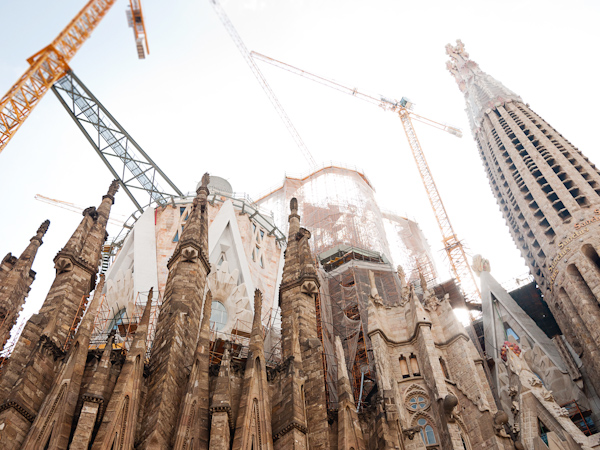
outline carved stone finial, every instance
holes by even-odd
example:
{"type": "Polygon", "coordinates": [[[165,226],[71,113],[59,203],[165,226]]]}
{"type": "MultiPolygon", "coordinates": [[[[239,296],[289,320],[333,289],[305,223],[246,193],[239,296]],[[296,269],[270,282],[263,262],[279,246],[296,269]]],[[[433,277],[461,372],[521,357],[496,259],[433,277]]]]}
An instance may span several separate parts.
{"type": "Polygon", "coordinates": [[[383,306],[383,302],[382,299],[379,294],[376,286],[374,274],[372,271],[369,271],[370,291],[370,296],[373,301],[376,305],[383,306]]]}
{"type": "Polygon", "coordinates": [[[406,284],[406,275],[402,267],[403,266],[398,265],[397,268],[397,273],[400,280],[401,288],[403,288],[406,284]]]}
{"type": "Polygon", "coordinates": [[[210,175],[207,173],[205,173],[202,177],[201,182],[201,186],[204,187],[208,187],[208,185],[210,182],[210,175]]]}
{"type": "Polygon", "coordinates": [[[478,277],[479,276],[481,275],[481,272],[490,272],[491,270],[489,261],[478,254],[473,257],[473,261],[472,268],[478,277]]]}
{"type": "Polygon", "coordinates": [[[262,309],[262,294],[260,290],[259,289],[255,289],[254,304],[254,308],[255,313],[256,315],[257,311],[260,318],[260,313],[262,309]]]}
{"type": "Polygon", "coordinates": [[[43,236],[47,231],[48,229],[50,224],[50,220],[45,220],[40,226],[37,231],[37,235],[41,233],[43,236]]]}
{"type": "Polygon", "coordinates": [[[88,216],[89,216],[95,221],[96,221],[99,215],[96,209],[96,207],[92,206],[91,206],[87,208],[82,212],[83,217],[88,216]]]}
{"type": "Polygon", "coordinates": [[[419,271],[419,275],[420,285],[424,293],[426,293],[428,290],[427,282],[425,279],[423,274],[419,271]]]}
{"type": "Polygon", "coordinates": [[[296,197],[292,198],[290,202],[290,206],[291,214],[297,214],[298,210],[298,202],[296,198],[294,198],[296,197]]]}
{"type": "Polygon", "coordinates": [[[113,180],[109,187],[107,194],[108,195],[112,197],[115,195],[119,188],[120,184],[118,180],[113,180]]]}

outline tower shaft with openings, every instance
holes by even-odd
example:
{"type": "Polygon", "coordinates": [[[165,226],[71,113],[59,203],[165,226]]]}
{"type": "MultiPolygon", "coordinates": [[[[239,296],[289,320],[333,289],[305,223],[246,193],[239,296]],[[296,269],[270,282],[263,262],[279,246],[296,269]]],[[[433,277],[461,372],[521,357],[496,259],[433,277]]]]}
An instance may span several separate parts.
{"type": "Polygon", "coordinates": [[[536,113],[517,95],[480,69],[477,63],[471,60],[461,41],[457,41],[457,46],[447,45],[446,50],[451,59],[446,65],[464,94],[471,128],[493,192],[515,242],[540,288],[563,333],[588,366],[589,372],[596,389],[600,388],[600,306],[600,196],[600,172],[580,151],[536,113]]]}

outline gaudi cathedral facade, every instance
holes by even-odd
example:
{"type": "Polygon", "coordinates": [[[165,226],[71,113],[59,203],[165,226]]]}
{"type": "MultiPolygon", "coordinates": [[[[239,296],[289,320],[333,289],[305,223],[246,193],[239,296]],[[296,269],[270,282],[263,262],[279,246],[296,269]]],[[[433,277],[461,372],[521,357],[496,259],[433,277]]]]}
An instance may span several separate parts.
{"type": "Polygon", "coordinates": [[[466,305],[454,280],[439,282],[429,246],[416,222],[378,209],[370,180],[357,170],[328,166],[300,179],[286,177],[282,186],[255,202],[235,194],[226,180],[205,174],[194,196],[178,198],[171,204],[148,209],[136,223],[107,272],[100,274],[108,217],[119,186],[113,182],[97,207],[87,208],[78,227],[54,259],[55,279],[41,308],[26,323],[13,349],[4,348],[36,275],[31,265],[50,223],[41,225],[19,258],[9,253],[0,264],[0,340],[5,354],[0,369],[0,449],[134,450],[253,450],[274,449],[367,450],[600,449],[600,440],[594,425],[598,410],[598,369],[600,272],[596,216],[600,218],[599,173],[588,160],[510,91],[480,70],[460,45],[447,48],[452,59],[448,66],[465,94],[473,131],[499,203],[536,280],[526,295],[506,291],[490,276],[490,263],[478,256],[473,263],[482,283],[481,313],[474,326],[463,327],[452,310],[466,305]],[[534,303],[549,309],[557,323],[540,322],[534,303]]]}

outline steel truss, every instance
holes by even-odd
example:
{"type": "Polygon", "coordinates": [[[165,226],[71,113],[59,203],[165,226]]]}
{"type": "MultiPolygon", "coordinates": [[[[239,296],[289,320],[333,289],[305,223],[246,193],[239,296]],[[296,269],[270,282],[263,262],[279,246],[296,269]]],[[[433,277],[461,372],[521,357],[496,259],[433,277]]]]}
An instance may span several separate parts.
{"type": "Polygon", "coordinates": [[[69,71],[66,75],[55,83],[52,88],[56,96],[115,178],[134,204],[141,215],[146,207],[154,203],[165,205],[174,197],[179,197],[184,195],[89,90],[73,72],[69,71]],[[167,189],[163,189],[159,183],[167,184],[167,189]]]}

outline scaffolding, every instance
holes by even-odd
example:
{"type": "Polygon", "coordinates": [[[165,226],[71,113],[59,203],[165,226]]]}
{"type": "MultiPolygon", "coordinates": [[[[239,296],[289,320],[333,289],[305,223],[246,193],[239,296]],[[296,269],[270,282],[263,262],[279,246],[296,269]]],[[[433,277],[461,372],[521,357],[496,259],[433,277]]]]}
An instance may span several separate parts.
{"type": "Polygon", "coordinates": [[[561,405],[561,407],[566,409],[571,420],[586,436],[590,436],[593,434],[599,433],[597,427],[593,420],[591,411],[581,407],[575,400],[571,401],[561,405]]]}
{"type": "MultiPolygon", "coordinates": [[[[129,350],[136,330],[138,326],[148,301],[149,290],[137,293],[134,305],[133,311],[130,316],[126,308],[120,308],[119,305],[115,305],[117,309],[108,307],[106,300],[106,296],[104,293],[94,321],[92,338],[89,347],[91,349],[104,349],[109,336],[113,331],[115,336],[113,343],[113,348],[122,350],[125,355],[129,350]]],[[[152,300],[148,329],[146,341],[146,349],[145,363],[148,363],[155,335],[159,312],[162,305],[162,295],[160,291],[155,291],[152,300]]]]}

